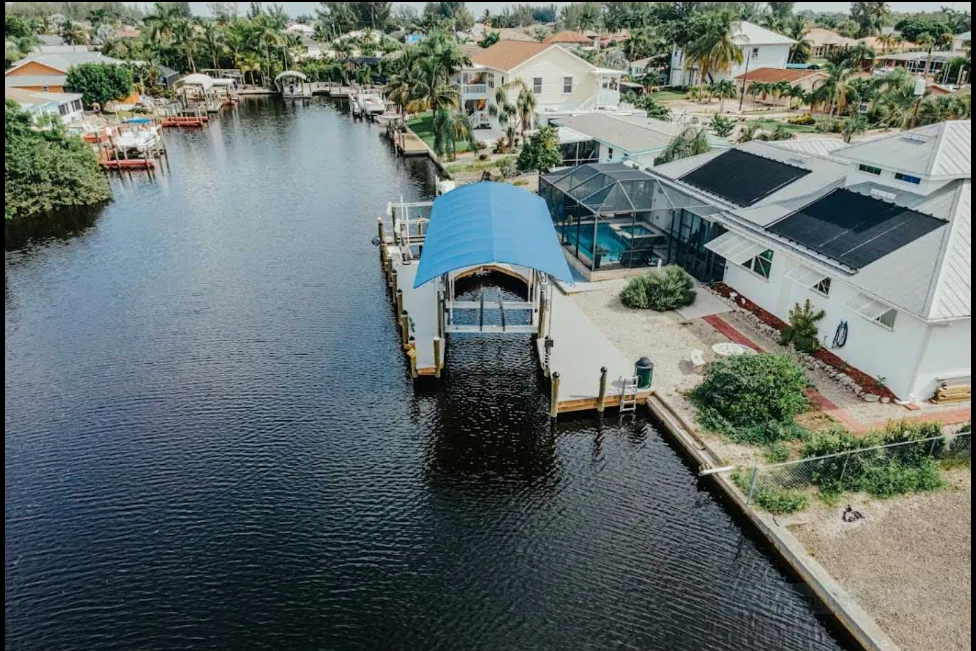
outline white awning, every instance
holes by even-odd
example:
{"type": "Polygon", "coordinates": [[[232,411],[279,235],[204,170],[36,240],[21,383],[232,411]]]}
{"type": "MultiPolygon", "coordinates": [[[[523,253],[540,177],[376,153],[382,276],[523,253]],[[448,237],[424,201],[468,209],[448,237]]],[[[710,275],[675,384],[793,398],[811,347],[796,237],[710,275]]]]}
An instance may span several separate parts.
{"type": "Polygon", "coordinates": [[[754,258],[768,248],[730,231],[707,243],[705,247],[725,259],[737,264],[742,264],[754,258]]]}
{"type": "Polygon", "coordinates": [[[827,278],[828,276],[822,272],[816,271],[807,267],[800,265],[789,271],[786,275],[787,278],[806,288],[811,288],[816,286],[827,278]]]}
{"type": "Polygon", "coordinates": [[[856,296],[843,303],[843,306],[870,320],[876,320],[884,314],[892,310],[892,307],[876,300],[863,294],[858,293],[856,296]]]}

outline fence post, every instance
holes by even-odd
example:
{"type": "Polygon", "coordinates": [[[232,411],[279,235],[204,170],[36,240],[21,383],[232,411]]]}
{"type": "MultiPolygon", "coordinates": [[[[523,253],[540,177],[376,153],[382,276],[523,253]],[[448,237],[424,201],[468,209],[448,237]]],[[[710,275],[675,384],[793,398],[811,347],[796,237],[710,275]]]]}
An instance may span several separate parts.
{"type": "Polygon", "coordinates": [[[605,367],[601,367],[601,371],[599,387],[599,395],[597,405],[597,411],[600,413],[604,413],[605,407],[608,369],[605,367]]]}
{"type": "Polygon", "coordinates": [[[843,489],[844,484],[843,484],[846,473],[846,469],[851,455],[853,451],[848,451],[844,464],[842,468],[842,472],[839,483],[840,485],[840,490],[844,490],[843,489]]]}
{"type": "Polygon", "coordinates": [[[752,471],[746,503],[748,507],[751,503],[757,479],[758,471],[758,466],[754,465],[752,471]]]}

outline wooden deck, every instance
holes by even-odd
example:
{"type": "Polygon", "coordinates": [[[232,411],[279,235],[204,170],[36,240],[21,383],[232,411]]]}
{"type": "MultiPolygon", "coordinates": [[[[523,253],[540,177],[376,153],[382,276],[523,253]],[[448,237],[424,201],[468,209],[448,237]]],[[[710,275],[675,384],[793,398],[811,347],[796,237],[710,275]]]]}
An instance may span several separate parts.
{"type": "MultiPolygon", "coordinates": [[[[604,365],[608,370],[607,394],[604,406],[611,407],[619,406],[621,391],[621,377],[633,377],[635,360],[628,359],[602,332],[569,297],[554,289],[550,306],[551,320],[546,316],[553,345],[550,355],[550,372],[559,372],[560,382],[558,401],[559,413],[597,409],[598,405],[601,370],[604,365]]],[[[544,339],[540,337],[536,342],[540,363],[545,359],[544,339]]],[[[649,388],[639,392],[638,398],[641,405],[651,392],[649,388]]]]}
{"type": "Polygon", "coordinates": [[[414,290],[413,285],[419,263],[417,260],[407,263],[400,261],[396,255],[393,261],[393,268],[397,271],[398,287],[403,290],[403,305],[409,316],[412,325],[411,333],[415,338],[417,375],[435,375],[437,370],[435,365],[434,338],[437,334],[437,294],[435,282],[430,282],[414,290]]]}

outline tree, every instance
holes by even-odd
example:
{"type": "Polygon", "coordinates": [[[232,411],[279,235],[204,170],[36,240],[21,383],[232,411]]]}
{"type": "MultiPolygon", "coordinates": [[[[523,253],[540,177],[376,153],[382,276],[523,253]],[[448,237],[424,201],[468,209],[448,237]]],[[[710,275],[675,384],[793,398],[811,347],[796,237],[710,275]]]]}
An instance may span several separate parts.
{"type": "Polygon", "coordinates": [[[563,6],[560,10],[558,20],[558,28],[566,30],[585,31],[599,27],[602,23],[602,8],[600,3],[590,2],[574,2],[563,6]]]}
{"type": "Polygon", "coordinates": [[[658,165],[709,152],[711,148],[704,128],[689,127],[669,142],[664,151],[655,159],[654,164],[658,165]]]}
{"type": "Polygon", "coordinates": [[[944,33],[953,33],[953,29],[948,23],[932,18],[914,16],[902,19],[895,23],[895,28],[906,40],[917,43],[922,34],[928,33],[935,38],[944,33]]]}
{"type": "Polygon", "coordinates": [[[717,97],[720,101],[720,106],[719,113],[724,113],[724,103],[726,99],[734,99],[737,94],[737,89],[735,84],[732,80],[724,79],[714,83],[709,86],[709,91],[712,97],[717,97]]]}
{"type": "Polygon", "coordinates": [[[155,2],[153,13],[145,17],[143,21],[148,28],[150,41],[158,46],[163,46],[167,45],[171,36],[175,25],[180,19],[180,9],[174,3],[160,2],[155,2]]]}
{"type": "Polygon", "coordinates": [[[514,145],[513,132],[508,129],[512,121],[518,114],[518,108],[508,100],[508,96],[505,87],[499,87],[496,91],[495,98],[495,102],[488,107],[489,115],[497,119],[501,128],[506,131],[507,142],[506,149],[511,149],[514,145]]]}
{"type": "Polygon", "coordinates": [[[544,173],[561,164],[562,157],[558,133],[555,127],[548,125],[539,129],[529,137],[519,155],[517,161],[517,167],[520,172],[537,170],[544,173]]]}
{"type": "Polygon", "coordinates": [[[30,115],[23,111],[16,103],[8,99],[5,104],[5,220],[20,220],[34,218],[66,209],[100,204],[111,198],[111,189],[106,177],[101,171],[96,157],[91,147],[77,138],[66,136],[56,119],[44,130],[34,130],[30,115]]]}
{"type": "Polygon", "coordinates": [[[861,37],[872,36],[880,34],[890,14],[890,8],[887,2],[851,2],[851,18],[858,26],[857,36],[861,37]]]}
{"type": "Polygon", "coordinates": [[[194,24],[185,19],[180,19],[174,25],[172,31],[172,45],[180,54],[184,63],[183,69],[196,73],[195,62],[195,57],[198,43],[194,24]]]}
{"type": "Polygon", "coordinates": [[[424,17],[437,23],[442,24],[452,32],[465,31],[469,30],[474,24],[474,18],[467,9],[464,2],[428,2],[424,9],[424,17]]]}
{"type": "Polygon", "coordinates": [[[651,309],[661,312],[669,311],[692,304],[695,300],[696,294],[694,279],[678,265],[668,265],[659,271],[655,270],[631,280],[621,292],[621,300],[626,306],[636,309],[651,309]]]}
{"type": "Polygon", "coordinates": [[[201,33],[201,45],[204,53],[210,57],[214,69],[220,68],[219,61],[223,54],[224,50],[224,34],[216,23],[210,22],[202,24],[201,33]]]}
{"type": "Polygon", "coordinates": [[[69,69],[65,82],[65,88],[70,92],[81,93],[83,103],[89,107],[96,103],[103,106],[110,101],[127,97],[133,92],[133,80],[132,73],[126,66],[102,63],[86,63],[74,65],[69,69]]]}
{"type": "Polygon", "coordinates": [[[803,305],[797,303],[789,310],[788,319],[788,325],[782,330],[779,344],[786,346],[792,345],[798,351],[811,354],[820,347],[817,323],[823,319],[826,314],[824,310],[814,308],[810,300],[806,299],[803,305]]]}
{"type": "Polygon", "coordinates": [[[81,45],[88,43],[88,34],[81,25],[70,20],[66,20],[61,26],[59,32],[62,39],[69,45],[81,45]]]}
{"type": "Polygon", "coordinates": [[[828,63],[824,69],[828,76],[810,95],[813,102],[826,104],[828,108],[827,113],[830,120],[834,117],[835,110],[842,111],[845,106],[852,102],[859,103],[860,99],[855,82],[855,72],[852,68],[836,64],[828,63]]]}
{"type": "Polygon", "coordinates": [[[850,117],[844,120],[842,131],[844,143],[850,143],[854,136],[864,133],[868,126],[867,118],[863,115],[858,114],[850,117]]]}
{"type": "Polygon", "coordinates": [[[518,97],[516,103],[521,134],[523,142],[525,141],[525,133],[527,128],[531,128],[537,104],[536,98],[532,89],[524,86],[520,88],[518,97]]]}
{"type": "Polygon", "coordinates": [[[470,149],[475,150],[478,144],[473,132],[473,128],[467,115],[461,112],[442,107],[435,111],[433,123],[434,137],[433,149],[436,155],[440,157],[446,153],[451,161],[456,158],[456,142],[461,141],[467,141],[470,149]]]}
{"type": "Polygon", "coordinates": [[[686,61],[696,63],[700,72],[699,85],[703,84],[715,74],[728,73],[734,64],[741,64],[744,58],[741,48],[734,42],[733,35],[735,27],[733,15],[726,11],[708,13],[702,23],[702,34],[686,47],[686,61]]]}
{"type": "Polygon", "coordinates": [[[716,135],[723,138],[726,138],[731,135],[735,128],[735,121],[731,118],[719,114],[719,115],[714,116],[711,122],[711,126],[716,135]]]}
{"type": "Polygon", "coordinates": [[[478,45],[483,48],[487,48],[496,43],[500,40],[499,32],[495,31],[494,32],[490,32],[485,35],[482,40],[478,42],[478,45]]]}

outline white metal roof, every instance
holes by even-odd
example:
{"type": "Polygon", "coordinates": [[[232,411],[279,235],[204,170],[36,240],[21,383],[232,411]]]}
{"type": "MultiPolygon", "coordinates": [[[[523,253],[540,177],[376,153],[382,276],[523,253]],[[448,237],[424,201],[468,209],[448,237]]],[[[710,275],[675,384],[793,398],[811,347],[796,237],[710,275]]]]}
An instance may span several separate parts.
{"type": "Polygon", "coordinates": [[[641,119],[630,119],[597,112],[591,112],[569,117],[556,119],[560,126],[566,127],[612,146],[622,152],[633,153],[650,151],[666,147],[674,137],[682,131],[682,127],[657,120],[641,119]]]}
{"type": "Polygon", "coordinates": [[[962,185],[957,195],[957,203],[944,253],[942,265],[937,280],[928,317],[935,319],[949,319],[971,317],[972,278],[971,255],[972,251],[971,230],[971,181],[967,180],[962,185]]]}
{"type": "Polygon", "coordinates": [[[754,258],[768,248],[749,239],[731,231],[728,231],[715,239],[707,243],[705,247],[729,261],[738,264],[742,264],[754,258]]]}
{"type": "Polygon", "coordinates": [[[11,88],[55,86],[64,86],[66,79],[66,75],[17,75],[5,77],[5,88],[11,88]]]}
{"type": "Polygon", "coordinates": [[[810,155],[833,159],[832,153],[851,146],[840,138],[803,138],[801,139],[796,139],[777,141],[771,141],[769,144],[778,148],[810,155]]]}
{"type": "Polygon", "coordinates": [[[836,151],[836,157],[929,178],[952,178],[971,177],[972,164],[971,160],[972,146],[971,120],[959,120],[938,123],[858,144],[836,151]]]}
{"type": "Polygon", "coordinates": [[[736,44],[743,45],[792,45],[795,41],[783,35],[764,28],[748,21],[741,21],[734,27],[733,40],[736,44]]]}
{"type": "Polygon", "coordinates": [[[121,60],[105,56],[99,52],[83,51],[75,52],[39,53],[31,55],[14,63],[6,72],[7,76],[11,72],[28,63],[35,62],[66,73],[74,65],[89,63],[99,63],[122,64],[121,60]]]}

